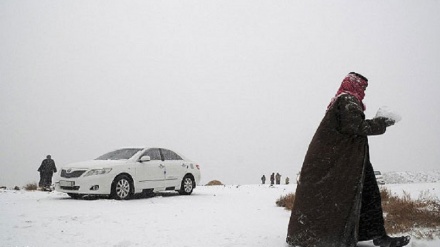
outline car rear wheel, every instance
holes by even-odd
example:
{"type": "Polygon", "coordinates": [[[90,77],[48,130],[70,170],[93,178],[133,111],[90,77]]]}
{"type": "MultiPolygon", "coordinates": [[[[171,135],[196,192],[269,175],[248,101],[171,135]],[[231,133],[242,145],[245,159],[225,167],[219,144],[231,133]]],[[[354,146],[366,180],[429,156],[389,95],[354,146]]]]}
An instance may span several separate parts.
{"type": "Polygon", "coordinates": [[[187,176],[184,177],[181,183],[181,187],[179,191],[179,194],[184,195],[189,195],[193,192],[194,186],[194,181],[192,177],[187,175],[187,176]]]}
{"type": "Polygon", "coordinates": [[[117,177],[114,181],[112,185],[112,193],[111,197],[118,200],[125,200],[129,199],[132,195],[133,187],[131,181],[128,176],[124,175],[122,175],[117,177]]]}

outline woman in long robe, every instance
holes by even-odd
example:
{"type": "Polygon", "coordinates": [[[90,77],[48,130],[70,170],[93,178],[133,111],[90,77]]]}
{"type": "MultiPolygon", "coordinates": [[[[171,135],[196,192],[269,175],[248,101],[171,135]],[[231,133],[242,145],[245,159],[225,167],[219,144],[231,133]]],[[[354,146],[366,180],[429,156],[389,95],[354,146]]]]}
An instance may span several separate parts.
{"type": "Polygon", "coordinates": [[[363,99],[368,82],[366,78],[359,74],[352,72],[345,77],[336,95],[329,104],[327,111],[316,132],[309,146],[303,165],[295,196],[295,200],[288,228],[287,243],[294,246],[309,247],[355,247],[358,241],[372,240],[376,246],[403,246],[409,243],[409,236],[396,238],[388,237],[385,231],[380,193],[369,157],[369,149],[367,136],[384,134],[387,127],[394,124],[394,120],[383,118],[365,119],[363,99]]]}

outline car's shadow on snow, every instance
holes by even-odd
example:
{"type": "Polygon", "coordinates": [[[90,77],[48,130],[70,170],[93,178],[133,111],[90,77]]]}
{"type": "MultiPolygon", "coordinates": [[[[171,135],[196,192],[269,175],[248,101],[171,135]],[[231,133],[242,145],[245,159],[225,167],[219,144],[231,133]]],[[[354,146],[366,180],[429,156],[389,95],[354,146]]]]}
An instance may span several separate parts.
{"type": "MultiPolygon", "coordinates": [[[[147,199],[163,197],[187,197],[187,195],[181,195],[177,192],[157,192],[155,193],[141,193],[133,195],[129,200],[134,200],[147,199]]],[[[58,198],[61,200],[89,200],[116,200],[109,196],[97,195],[84,195],[77,198],[73,198],[68,196],[66,197],[58,198]]],[[[192,194],[194,195],[189,195],[191,196],[195,196],[198,194],[192,194]]]]}

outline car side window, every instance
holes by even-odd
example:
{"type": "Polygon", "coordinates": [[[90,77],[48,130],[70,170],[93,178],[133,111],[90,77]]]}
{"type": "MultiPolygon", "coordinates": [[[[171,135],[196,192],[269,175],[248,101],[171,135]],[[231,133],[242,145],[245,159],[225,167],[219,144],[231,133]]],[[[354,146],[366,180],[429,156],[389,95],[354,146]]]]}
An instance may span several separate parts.
{"type": "Polygon", "coordinates": [[[162,155],[163,155],[165,160],[183,160],[179,155],[174,152],[170,150],[165,149],[161,149],[162,155]]]}
{"type": "Polygon", "coordinates": [[[141,156],[150,156],[150,159],[153,160],[161,160],[161,158],[160,154],[159,149],[153,148],[154,149],[149,149],[141,156]]]}

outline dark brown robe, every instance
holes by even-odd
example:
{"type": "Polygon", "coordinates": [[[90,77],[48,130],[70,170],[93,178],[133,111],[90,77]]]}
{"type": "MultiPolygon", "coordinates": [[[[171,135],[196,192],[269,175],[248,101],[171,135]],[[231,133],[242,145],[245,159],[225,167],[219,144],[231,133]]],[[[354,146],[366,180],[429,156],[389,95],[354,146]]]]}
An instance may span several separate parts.
{"type": "Polygon", "coordinates": [[[295,201],[288,228],[287,242],[291,245],[305,247],[347,247],[356,246],[357,241],[371,239],[384,234],[383,219],[379,191],[369,159],[368,141],[367,136],[383,134],[386,130],[385,119],[379,119],[366,120],[361,104],[354,96],[347,94],[342,94],[327,111],[310,144],[302,168],[299,183],[296,190],[295,201]]]}

